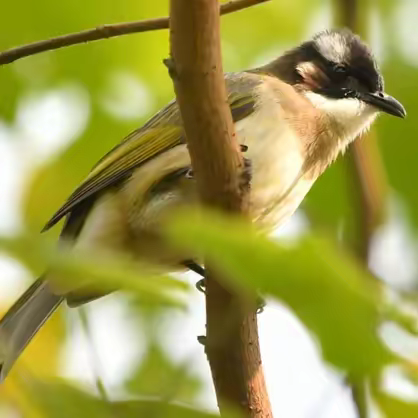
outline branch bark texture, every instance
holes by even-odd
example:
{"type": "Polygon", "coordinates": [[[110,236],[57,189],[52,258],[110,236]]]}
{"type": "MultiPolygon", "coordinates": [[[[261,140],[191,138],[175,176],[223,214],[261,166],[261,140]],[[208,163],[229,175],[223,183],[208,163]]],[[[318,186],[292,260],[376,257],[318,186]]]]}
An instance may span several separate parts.
{"type": "MultiPolygon", "coordinates": [[[[76,33],[64,35],[53,38],[32,43],[0,52],[0,66],[10,63],[25,57],[47,51],[61,48],[83,43],[125,35],[142,32],[169,28],[169,18],[163,17],[154,19],[116,24],[112,24],[102,25],[96,28],[90,29],[76,33]]],[[[223,4],[220,8],[220,14],[226,14],[230,13],[270,0],[233,0],[223,4]]]]}
{"type": "MultiPolygon", "coordinates": [[[[233,122],[228,103],[221,60],[219,25],[219,8],[217,0],[171,0],[170,24],[171,46],[171,58],[166,62],[173,80],[177,98],[181,112],[198,189],[203,203],[230,213],[244,213],[248,210],[249,188],[243,185],[244,164],[234,132],[233,122]]],[[[221,415],[231,406],[238,407],[246,417],[257,418],[272,417],[261,364],[255,308],[250,308],[242,299],[225,288],[217,273],[211,269],[209,260],[206,291],[207,333],[205,347],[210,365],[221,415]]]]}

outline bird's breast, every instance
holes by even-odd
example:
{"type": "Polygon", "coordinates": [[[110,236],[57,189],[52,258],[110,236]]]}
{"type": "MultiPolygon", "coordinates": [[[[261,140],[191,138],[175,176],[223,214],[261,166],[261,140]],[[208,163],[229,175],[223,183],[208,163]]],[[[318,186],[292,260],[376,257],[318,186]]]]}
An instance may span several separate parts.
{"type": "Polygon", "coordinates": [[[303,174],[305,158],[302,141],[286,120],[284,116],[279,103],[272,101],[259,104],[254,112],[246,118],[236,123],[235,129],[240,143],[249,146],[245,156],[251,160],[252,168],[251,197],[251,212],[255,221],[269,228],[276,227],[290,217],[297,208],[313,183],[313,179],[306,179],[303,174]]]}

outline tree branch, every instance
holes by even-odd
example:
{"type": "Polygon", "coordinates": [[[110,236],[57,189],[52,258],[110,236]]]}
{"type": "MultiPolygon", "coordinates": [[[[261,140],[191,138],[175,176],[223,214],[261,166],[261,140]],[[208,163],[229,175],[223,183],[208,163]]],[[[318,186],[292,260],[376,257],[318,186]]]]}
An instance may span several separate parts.
{"type": "MultiPolygon", "coordinates": [[[[171,47],[171,59],[165,60],[174,84],[183,121],[195,176],[200,196],[205,204],[230,213],[245,213],[248,209],[249,187],[243,187],[243,177],[245,166],[235,137],[233,122],[228,104],[221,59],[218,2],[214,0],[171,0],[170,23],[171,47]]],[[[224,287],[218,273],[214,272],[209,263],[206,285],[207,336],[205,340],[205,347],[211,369],[221,415],[229,405],[239,408],[247,418],[272,418],[261,364],[255,308],[224,287]]]]}
{"type": "MultiPolygon", "coordinates": [[[[10,63],[22,58],[44,52],[83,43],[130,34],[162,29],[167,29],[169,26],[169,19],[164,17],[142,21],[103,25],[96,28],[83,31],[76,33],[64,35],[49,39],[32,43],[4,51],[0,53],[0,66],[10,63]]],[[[233,0],[220,6],[220,14],[227,14],[265,2],[270,0],[233,0]]]]}

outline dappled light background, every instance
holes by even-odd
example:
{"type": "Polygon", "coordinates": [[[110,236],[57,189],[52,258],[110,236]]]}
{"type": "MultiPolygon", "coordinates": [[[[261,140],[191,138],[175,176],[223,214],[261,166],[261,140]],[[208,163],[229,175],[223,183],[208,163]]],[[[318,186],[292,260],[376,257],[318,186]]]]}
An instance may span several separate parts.
{"type": "MultiPolygon", "coordinates": [[[[156,31],[87,44],[37,55],[0,68],[0,235],[9,236],[25,231],[38,232],[101,156],[173,97],[172,83],[162,62],[168,55],[168,31],[156,31]]],[[[89,304],[81,311],[61,308],[35,339],[0,390],[0,417],[45,417],[39,406],[17,383],[28,373],[43,377],[61,376],[93,393],[98,393],[102,383],[109,399],[123,399],[138,393],[153,397],[167,390],[173,398],[210,411],[216,411],[216,402],[203,347],[197,343],[197,336],[205,333],[204,297],[193,288],[197,275],[190,273],[180,276],[192,285],[186,301],[187,310],[147,308],[127,294],[114,294],[89,304]]],[[[378,0],[359,2],[367,15],[367,36],[383,71],[387,92],[400,100],[409,112],[405,121],[382,115],[375,128],[384,168],[382,174],[386,189],[382,223],[375,228],[370,244],[368,265],[377,276],[395,288],[414,296],[417,290],[418,164],[418,103],[416,96],[418,81],[418,38],[416,27],[418,4],[415,0],[378,0]]],[[[320,346],[293,313],[277,301],[269,300],[264,312],[259,316],[261,347],[267,383],[275,415],[292,418],[354,418],[356,414],[344,375],[323,363],[320,346]]],[[[319,31],[333,26],[333,2],[325,0],[272,1],[222,18],[222,44],[225,71],[238,71],[261,64],[319,31]]],[[[108,23],[157,17],[168,14],[168,1],[95,0],[66,2],[21,0],[2,4],[0,19],[0,51],[21,44],[108,23]]],[[[342,248],[358,230],[353,175],[346,159],[340,159],[314,186],[301,209],[275,235],[278,240],[290,240],[313,231],[324,233],[342,248]]],[[[4,312],[41,270],[34,272],[4,253],[0,253],[0,312],[4,312]]],[[[386,324],[379,332],[390,348],[418,363],[418,340],[392,324],[386,324]]],[[[385,374],[385,389],[404,399],[418,401],[418,386],[408,381],[401,371],[388,369],[385,374]]],[[[59,226],[46,233],[51,239],[58,236],[59,226]]]]}

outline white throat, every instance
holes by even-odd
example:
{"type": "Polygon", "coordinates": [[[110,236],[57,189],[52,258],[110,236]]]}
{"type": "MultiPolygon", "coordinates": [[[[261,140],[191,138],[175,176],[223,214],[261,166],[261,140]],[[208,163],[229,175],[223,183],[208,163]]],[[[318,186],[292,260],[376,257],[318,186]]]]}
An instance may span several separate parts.
{"type": "Polygon", "coordinates": [[[311,91],[306,91],[305,95],[316,108],[324,112],[337,125],[338,135],[338,139],[342,142],[341,146],[345,147],[364,132],[367,131],[378,114],[378,110],[374,107],[360,100],[353,98],[332,99],[311,91]]]}

